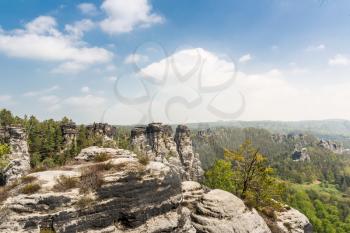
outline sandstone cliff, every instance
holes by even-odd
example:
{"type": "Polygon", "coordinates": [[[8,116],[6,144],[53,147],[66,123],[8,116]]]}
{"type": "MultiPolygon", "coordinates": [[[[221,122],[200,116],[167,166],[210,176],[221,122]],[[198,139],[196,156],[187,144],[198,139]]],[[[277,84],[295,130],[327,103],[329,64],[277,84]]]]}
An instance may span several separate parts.
{"type": "Polygon", "coordinates": [[[0,136],[1,139],[9,144],[11,149],[11,154],[8,155],[9,160],[9,164],[1,171],[0,170],[1,176],[0,185],[3,184],[10,183],[15,181],[25,174],[30,171],[30,156],[28,151],[27,136],[26,132],[23,128],[19,127],[11,126],[13,127],[6,127],[1,129],[0,136]]]}
{"type": "Polygon", "coordinates": [[[163,161],[165,160],[171,164],[177,166],[183,180],[189,180],[200,181],[203,175],[203,171],[201,165],[198,154],[194,153],[192,146],[192,141],[190,137],[190,131],[187,126],[181,125],[178,126],[174,135],[171,127],[160,123],[153,123],[145,127],[137,127],[132,130],[131,137],[131,143],[135,150],[145,154],[152,160],[157,161],[163,161]]]}

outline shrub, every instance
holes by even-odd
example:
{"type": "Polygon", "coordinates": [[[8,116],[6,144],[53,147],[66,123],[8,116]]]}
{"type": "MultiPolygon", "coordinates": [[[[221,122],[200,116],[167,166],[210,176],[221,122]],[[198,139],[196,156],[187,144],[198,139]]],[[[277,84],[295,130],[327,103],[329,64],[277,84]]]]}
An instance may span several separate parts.
{"type": "Polygon", "coordinates": [[[76,204],[79,209],[83,209],[84,208],[92,205],[93,201],[93,199],[89,197],[83,196],[85,197],[80,198],[77,202],[76,204]]]}
{"type": "Polygon", "coordinates": [[[64,192],[71,189],[78,187],[78,182],[76,178],[63,175],[60,176],[60,177],[56,179],[56,183],[53,188],[55,191],[64,192]]]}
{"type": "Polygon", "coordinates": [[[34,183],[29,183],[31,184],[26,184],[25,186],[21,188],[21,193],[26,194],[33,194],[40,190],[41,189],[41,185],[36,183],[32,184],[34,183]]]}
{"type": "Polygon", "coordinates": [[[37,178],[33,176],[25,176],[21,178],[22,183],[25,184],[32,183],[37,180],[37,178]]]}
{"type": "Polygon", "coordinates": [[[111,159],[111,155],[110,155],[106,153],[101,153],[97,155],[94,159],[95,162],[103,162],[108,160],[111,159]]]}
{"type": "Polygon", "coordinates": [[[98,166],[91,166],[84,168],[82,171],[80,179],[80,191],[81,193],[85,193],[89,191],[93,191],[101,187],[103,183],[102,175],[100,170],[99,170],[98,166]]]}
{"type": "Polygon", "coordinates": [[[144,154],[139,154],[137,157],[139,161],[139,163],[145,166],[149,164],[150,160],[148,156],[144,154]]]}
{"type": "Polygon", "coordinates": [[[55,233],[55,231],[53,229],[49,228],[41,228],[40,231],[40,233],[55,233]]]}
{"type": "Polygon", "coordinates": [[[114,169],[114,165],[112,163],[108,162],[109,163],[96,164],[95,167],[96,167],[95,169],[99,171],[107,171],[112,169],[113,167],[114,169]]]}

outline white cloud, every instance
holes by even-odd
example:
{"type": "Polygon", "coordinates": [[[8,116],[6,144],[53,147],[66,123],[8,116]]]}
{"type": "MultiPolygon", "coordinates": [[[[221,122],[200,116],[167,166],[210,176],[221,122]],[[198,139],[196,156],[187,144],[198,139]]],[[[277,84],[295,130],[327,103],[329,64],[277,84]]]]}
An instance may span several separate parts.
{"type": "MultiPolygon", "coordinates": [[[[345,107],[350,96],[350,81],[339,84],[328,83],[310,86],[297,86],[292,82],[290,69],[284,70],[275,69],[265,72],[250,74],[239,72],[234,77],[234,64],[229,60],[221,58],[217,55],[202,49],[191,49],[180,51],[164,59],[155,62],[144,68],[141,72],[144,77],[143,81],[154,80],[158,81],[157,88],[148,88],[155,85],[147,85],[144,92],[152,97],[145,103],[140,100],[136,106],[132,105],[127,102],[122,102],[118,109],[132,108],[133,110],[125,110],[125,114],[131,119],[135,111],[140,113],[140,122],[157,121],[175,123],[206,121],[228,120],[228,118],[217,115],[208,110],[208,106],[215,108],[226,113],[234,113],[244,106],[244,110],[238,118],[242,120],[305,120],[335,118],[350,118],[350,111],[345,107]],[[233,77],[234,82],[230,84],[224,84],[233,77]],[[246,100],[242,101],[241,92],[246,100]]],[[[128,76],[125,80],[125,85],[130,85],[130,80],[128,76]]],[[[132,96],[136,93],[130,93],[129,98],[140,96],[132,96]]],[[[236,119],[234,114],[231,120],[236,119]]],[[[127,122],[131,123],[141,123],[139,122],[127,122]]]]}
{"type": "Polygon", "coordinates": [[[23,96],[30,97],[39,96],[47,94],[60,89],[60,87],[56,85],[45,89],[44,89],[36,91],[32,91],[24,93],[23,96]]]}
{"type": "Polygon", "coordinates": [[[47,16],[40,16],[25,25],[24,29],[18,29],[11,31],[0,33],[0,51],[10,57],[12,57],[55,62],[62,62],[61,66],[54,70],[65,71],[61,68],[68,68],[67,71],[72,70],[72,64],[74,64],[73,70],[75,71],[84,69],[91,65],[110,62],[114,54],[103,48],[87,46],[85,42],[77,38],[72,36],[71,32],[74,31],[81,35],[89,23],[82,23],[79,30],[71,26],[67,27],[70,33],[64,34],[57,29],[57,24],[54,18],[47,16]],[[80,69],[76,68],[80,65],[80,69]]]}
{"type": "Polygon", "coordinates": [[[0,102],[12,101],[10,100],[12,100],[12,97],[8,95],[0,95],[0,102]]]}
{"type": "Polygon", "coordinates": [[[39,100],[39,102],[46,104],[53,105],[57,104],[60,100],[60,98],[58,96],[54,95],[49,95],[45,96],[41,96],[38,100],[39,100]]]}
{"type": "Polygon", "coordinates": [[[91,20],[87,19],[86,19],[75,22],[72,26],[71,24],[67,24],[65,27],[65,31],[75,38],[75,39],[79,39],[82,38],[85,32],[89,31],[94,28],[95,24],[91,20]]]}
{"type": "Polygon", "coordinates": [[[243,55],[243,56],[239,58],[239,63],[245,63],[251,60],[252,60],[252,56],[250,54],[247,54],[243,55]]]}
{"type": "Polygon", "coordinates": [[[121,0],[105,0],[101,6],[101,9],[105,12],[107,16],[100,24],[102,30],[110,34],[118,34],[125,33],[133,31],[136,27],[148,27],[154,24],[162,23],[164,18],[152,12],[152,7],[149,2],[149,0],[127,0],[129,1],[121,0]]]}
{"type": "Polygon", "coordinates": [[[89,94],[82,96],[72,96],[67,98],[63,101],[65,105],[73,107],[82,108],[93,110],[95,108],[102,107],[104,106],[106,102],[105,98],[101,97],[102,96],[97,96],[89,94]]]}
{"type": "Polygon", "coordinates": [[[306,51],[312,52],[313,51],[321,51],[325,49],[327,47],[323,44],[320,44],[316,46],[308,46],[310,47],[306,48],[306,51]]]}
{"type": "Polygon", "coordinates": [[[81,88],[81,92],[86,93],[90,92],[90,88],[87,86],[85,86],[81,88]]]}
{"type": "Polygon", "coordinates": [[[329,60],[328,64],[332,66],[349,66],[350,64],[350,58],[349,58],[346,56],[341,54],[337,54],[336,56],[330,59],[329,60]]]}
{"type": "Polygon", "coordinates": [[[150,59],[147,56],[135,53],[136,54],[131,54],[126,57],[124,61],[125,64],[135,64],[145,62],[146,62],[150,59]]]}
{"type": "Polygon", "coordinates": [[[95,5],[91,3],[82,3],[77,6],[80,11],[84,14],[86,15],[93,16],[97,14],[98,12],[98,11],[95,5]]]}
{"type": "Polygon", "coordinates": [[[117,77],[115,76],[109,76],[111,77],[107,77],[107,80],[111,82],[115,82],[117,79],[117,77]]]}

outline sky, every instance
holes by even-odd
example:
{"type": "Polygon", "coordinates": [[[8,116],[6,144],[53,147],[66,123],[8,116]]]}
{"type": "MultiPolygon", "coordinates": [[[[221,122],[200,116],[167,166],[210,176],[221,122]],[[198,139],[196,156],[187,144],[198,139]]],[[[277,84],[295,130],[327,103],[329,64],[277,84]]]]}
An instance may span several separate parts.
{"type": "Polygon", "coordinates": [[[69,117],[78,123],[107,122],[113,124],[142,124],[155,121],[177,123],[240,120],[277,120],[288,121],[334,119],[350,119],[350,45],[350,2],[346,0],[191,0],[98,0],[84,1],[72,0],[50,1],[28,0],[1,0],[0,8],[0,108],[6,108],[19,116],[34,115],[41,119],[69,117]]]}

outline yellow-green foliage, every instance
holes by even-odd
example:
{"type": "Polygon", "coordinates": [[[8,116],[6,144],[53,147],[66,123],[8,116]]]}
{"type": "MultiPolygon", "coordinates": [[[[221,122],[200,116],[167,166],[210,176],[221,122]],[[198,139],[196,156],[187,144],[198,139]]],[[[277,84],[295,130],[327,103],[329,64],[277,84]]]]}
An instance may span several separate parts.
{"type": "Polygon", "coordinates": [[[26,184],[25,186],[21,188],[21,193],[26,194],[33,194],[39,191],[41,188],[40,184],[34,183],[29,183],[31,184],[26,184]]]}
{"type": "Polygon", "coordinates": [[[10,147],[6,144],[0,144],[0,169],[5,168],[8,164],[8,159],[7,155],[11,152],[10,147]]]}
{"type": "Polygon", "coordinates": [[[103,162],[108,160],[111,159],[111,155],[110,155],[106,153],[101,153],[97,155],[94,159],[95,162],[103,162]]]}
{"type": "Polygon", "coordinates": [[[280,200],[283,192],[283,183],[279,182],[274,178],[272,177],[273,171],[270,167],[268,167],[266,158],[257,149],[252,146],[250,141],[247,141],[240,146],[239,150],[235,151],[224,150],[225,160],[218,160],[215,164],[206,174],[206,182],[209,187],[223,189],[234,193],[242,198],[248,206],[259,208],[270,206],[278,207],[274,200],[280,200]]]}

